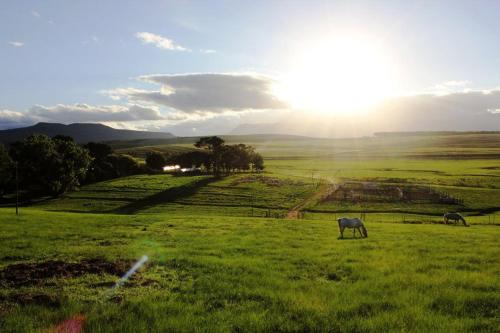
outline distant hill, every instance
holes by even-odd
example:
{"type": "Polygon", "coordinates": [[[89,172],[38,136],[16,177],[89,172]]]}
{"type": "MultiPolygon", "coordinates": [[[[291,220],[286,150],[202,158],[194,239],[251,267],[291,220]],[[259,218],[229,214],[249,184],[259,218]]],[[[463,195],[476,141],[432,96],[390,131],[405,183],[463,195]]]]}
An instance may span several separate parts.
{"type": "Polygon", "coordinates": [[[405,132],[378,132],[374,133],[374,136],[381,137],[388,137],[409,136],[439,136],[462,135],[474,134],[478,135],[495,134],[500,134],[500,131],[409,131],[405,132]]]}
{"type": "MultiPolygon", "coordinates": [[[[127,140],[114,140],[106,142],[108,144],[116,150],[138,147],[146,147],[168,145],[187,145],[191,147],[202,136],[193,136],[191,137],[177,137],[165,139],[149,139],[127,140]]],[[[248,143],[256,143],[272,141],[291,141],[295,140],[298,141],[307,139],[308,140],[318,140],[318,138],[311,138],[303,136],[280,134],[252,134],[248,135],[217,135],[225,140],[227,144],[248,143]]]]}
{"type": "Polygon", "coordinates": [[[58,135],[64,135],[73,137],[76,142],[83,143],[93,141],[97,142],[102,141],[125,140],[154,139],[170,139],[176,137],[170,133],[160,132],[139,131],[119,129],[115,129],[105,125],[94,123],[75,123],[67,125],[58,123],[45,123],[41,122],[32,126],[5,130],[0,130],[0,142],[6,144],[21,140],[33,134],[44,134],[51,137],[58,135]]]}
{"type": "Polygon", "coordinates": [[[228,134],[233,135],[243,135],[264,134],[287,134],[286,129],[279,123],[244,123],[239,125],[235,128],[228,134]]]}

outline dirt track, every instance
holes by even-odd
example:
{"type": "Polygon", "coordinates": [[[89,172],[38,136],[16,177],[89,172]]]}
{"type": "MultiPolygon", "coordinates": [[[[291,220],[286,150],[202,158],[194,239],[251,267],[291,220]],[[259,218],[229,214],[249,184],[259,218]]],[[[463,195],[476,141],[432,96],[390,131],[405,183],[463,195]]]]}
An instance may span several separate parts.
{"type": "Polygon", "coordinates": [[[302,213],[301,210],[309,204],[313,202],[318,202],[331,193],[331,191],[335,189],[335,184],[323,182],[319,184],[317,189],[314,193],[298,204],[291,209],[285,216],[286,219],[298,219],[302,217],[302,213]]]}

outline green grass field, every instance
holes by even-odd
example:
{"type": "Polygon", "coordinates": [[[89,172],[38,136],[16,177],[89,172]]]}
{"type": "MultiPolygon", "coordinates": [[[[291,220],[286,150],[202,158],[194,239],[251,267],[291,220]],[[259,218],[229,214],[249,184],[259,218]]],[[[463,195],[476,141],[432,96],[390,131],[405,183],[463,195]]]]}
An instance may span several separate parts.
{"type": "MultiPolygon", "coordinates": [[[[308,332],[497,332],[500,322],[500,139],[496,134],[452,135],[329,140],[292,137],[228,137],[228,141],[254,144],[265,157],[266,171],[261,174],[243,173],[220,179],[209,176],[183,177],[168,175],[140,175],[88,185],[59,199],[43,201],[29,207],[23,206],[16,218],[13,206],[0,209],[0,332],[52,332],[57,324],[76,315],[85,317],[85,332],[176,332],[180,331],[227,332],[241,331],[308,332]],[[394,200],[384,194],[365,194],[360,201],[326,199],[322,192],[351,182],[378,188],[425,188],[433,195],[412,200],[394,200]],[[356,239],[347,230],[345,239],[338,239],[337,216],[359,216],[364,212],[369,238],[356,239]],[[120,276],[144,254],[150,259],[131,279],[118,289],[110,289],[120,276]],[[442,224],[442,214],[450,209],[463,212],[470,227],[442,224]],[[282,219],[291,209],[300,209],[305,216],[301,219],[282,219]],[[457,203],[441,203],[434,199],[442,193],[452,197],[457,203]]],[[[191,142],[187,139],[133,147],[120,142],[119,147],[139,157],[150,149],[163,151],[189,149],[191,142]]]]}
{"type": "Polygon", "coordinates": [[[4,267],[20,262],[45,262],[48,258],[72,262],[101,257],[112,262],[119,259],[134,260],[146,253],[151,259],[138,276],[106,300],[104,295],[117,276],[89,274],[65,279],[51,278],[16,287],[2,279],[1,297],[5,300],[25,300],[22,304],[3,302],[1,325],[9,330],[26,331],[44,329],[76,313],[86,314],[88,331],[124,331],[133,332],[194,330],[209,331],[436,331],[493,331],[497,328],[500,302],[498,226],[451,227],[442,225],[417,225],[366,223],[370,233],[369,238],[361,240],[350,239],[338,240],[336,224],[326,220],[275,220],[252,218],[146,215],[105,215],[43,212],[36,210],[27,210],[17,219],[2,209],[0,220],[2,231],[1,253],[4,267]],[[39,295],[31,299],[24,295],[39,295]]]}

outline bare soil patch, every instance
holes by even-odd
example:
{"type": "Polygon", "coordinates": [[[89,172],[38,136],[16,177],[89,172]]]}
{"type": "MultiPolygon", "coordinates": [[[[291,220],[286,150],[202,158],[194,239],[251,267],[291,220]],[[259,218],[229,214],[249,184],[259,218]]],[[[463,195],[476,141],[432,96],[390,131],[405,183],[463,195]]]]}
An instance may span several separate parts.
{"type": "Polygon", "coordinates": [[[363,202],[381,203],[406,202],[424,203],[445,204],[461,205],[463,201],[446,193],[438,191],[428,186],[411,185],[403,184],[387,184],[376,182],[346,182],[337,186],[335,190],[325,197],[323,201],[346,202],[350,202],[354,203],[363,202]]]}
{"type": "Polygon", "coordinates": [[[0,303],[15,303],[21,305],[30,305],[34,304],[38,305],[42,305],[50,307],[60,307],[62,303],[60,298],[54,295],[42,293],[17,293],[6,296],[0,296],[0,303]]]}
{"type": "Polygon", "coordinates": [[[7,266],[0,271],[0,284],[5,284],[13,286],[19,286],[34,285],[42,283],[46,280],[53,278],[72,278],[82,276],[88,274],[93,274],[102,275],[106,274],[118,276],[122,276],[132,265],[132,261],[121,260],[113,262],[100,258],[94,259],[85,259],[79,262],[69,262],[54,260],[36,263],[20,263],[7,266]]]}

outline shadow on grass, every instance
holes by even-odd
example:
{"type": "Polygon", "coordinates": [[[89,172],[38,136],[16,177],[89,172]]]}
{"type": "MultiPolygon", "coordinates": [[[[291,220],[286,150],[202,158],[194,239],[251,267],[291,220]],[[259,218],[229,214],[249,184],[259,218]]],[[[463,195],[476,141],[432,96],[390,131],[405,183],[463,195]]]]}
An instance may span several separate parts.
{"type": "Polygon", "coordinates": [[[366,238],[362,237],[364,238],[359,237],[353,238],[355,237],[346,237],[342,238],[338,237],[337,240],[344,241],[349,241],[362,240],[366,238]]]}
{"type": "Polygon", "coordinates": [[[153,195],[143,198],[137,200],[118,208],[115,209],[109,213],[124,214],[134,214],[140,211],[162,204],[170,202],[193,195],[198,192],[199,189],[219,179],[211,177],[212,178],[205,178],[186,185],[171,188],[153,195]]]}

